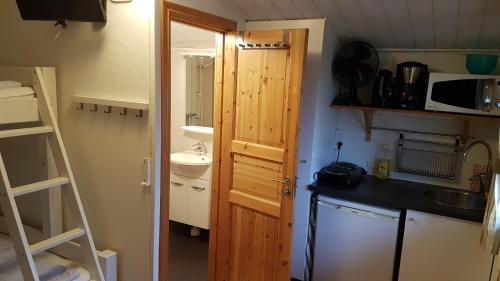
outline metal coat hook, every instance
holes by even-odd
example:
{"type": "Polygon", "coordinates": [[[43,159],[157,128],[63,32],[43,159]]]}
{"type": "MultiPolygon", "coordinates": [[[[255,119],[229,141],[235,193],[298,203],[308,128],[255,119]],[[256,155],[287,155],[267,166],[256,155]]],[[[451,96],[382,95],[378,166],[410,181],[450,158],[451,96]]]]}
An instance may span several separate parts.
{"type": "Polygon", "coordinates": [[[112,108],[113,107],[109,106],[108,105],[107,110],[104,110],[104,113],[109,114],[111,113],[112,108]]]}
{"type": "Polygon", "coordinates": [[[143,117],[143,110],[139,110],[139,114],[138,114],[135,116],[140,118],[143,117]]]}
{"type": "Polygon", "coordinates": [[[93,104],[93,107],[89,110],[92,112],[97,112],[97,104],[93,104]]]}
{"type": "Polygon", "coordinates": [[[83,110],[84,108],[84,103],[80,103],[78,107],[75,109],[79,110],[83,110]]]}
{"type": "Polygon", "coordinates": [[[120,115],[127,115],[127,108],[123,108],[122,112],[120,112],[120,115]]]}

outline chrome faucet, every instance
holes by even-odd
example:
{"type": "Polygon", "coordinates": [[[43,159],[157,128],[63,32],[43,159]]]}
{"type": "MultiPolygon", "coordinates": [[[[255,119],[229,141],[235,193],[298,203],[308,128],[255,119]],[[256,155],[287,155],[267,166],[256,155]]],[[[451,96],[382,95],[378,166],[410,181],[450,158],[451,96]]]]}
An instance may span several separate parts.
{"type": "Polygon", "coordinates": [[[465,149],[463,154],[464,156],[464,163],[467,159],[467,157],[471,149],[476,145],[482,145],[486,148],[488,152],[488,156],[487,171],[484,173],[478,174],[468,179],[472,181],[476,180],[479,180],[480,187],[480,191],[479,191],[481,195],[485,195],[485,191],[486,191],[489,184],[490,183],[492,166],[491,161],[492,163],[492,151],[490,145],[486,142],[482,140],[478,140],[469,144],[465,149]]]}
{"type": "Polygon", "coordinates": [[[195,147],[194,151],[197,152],[198,152],[199,155],[206,155],[207,153],[207,148],[205,144],[201,141],[191,146],[195,147]]]}

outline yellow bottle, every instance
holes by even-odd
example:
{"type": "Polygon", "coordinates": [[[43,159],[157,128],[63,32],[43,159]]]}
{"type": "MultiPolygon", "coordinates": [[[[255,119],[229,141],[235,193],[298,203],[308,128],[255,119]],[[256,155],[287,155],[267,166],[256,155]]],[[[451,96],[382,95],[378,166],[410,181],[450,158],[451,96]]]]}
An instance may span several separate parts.
{"type": "Polygon", "coordinates": [[[378,159],[377,158],[376,163],[375,176],[379,179],[388,179],[390,178],[391,162],[390,158],[391,156],[391,152],[389,146],[389,145],[385,143],[381,145],[379,152],[378,159]]]}

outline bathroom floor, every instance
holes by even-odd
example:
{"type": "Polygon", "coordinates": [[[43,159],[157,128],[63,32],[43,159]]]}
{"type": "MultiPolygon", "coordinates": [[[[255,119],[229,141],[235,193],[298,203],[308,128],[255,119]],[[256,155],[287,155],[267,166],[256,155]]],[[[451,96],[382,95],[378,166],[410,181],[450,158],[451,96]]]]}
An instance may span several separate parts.
{"type": "Polygon", "coordinates": [[[171,221],[169,225],[170,226],[169,245],[169,280],[174,281],[204,281],[208,280],[208,257],[209,235],[209,231],[202,229],[200,236],[196,237],[190,236],[190,232],[191,226],[186,225],[171,221]]]}

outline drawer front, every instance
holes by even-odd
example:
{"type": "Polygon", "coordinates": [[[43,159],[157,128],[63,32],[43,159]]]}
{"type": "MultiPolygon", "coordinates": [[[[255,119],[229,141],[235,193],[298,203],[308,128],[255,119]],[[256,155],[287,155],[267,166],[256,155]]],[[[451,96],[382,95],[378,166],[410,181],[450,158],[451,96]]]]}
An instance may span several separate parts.
{"type": "Polygon", "coordinates": [[[211,182],[205,180],[193,179],[189,181],[188,192],[188,220],[191,225],[206,229],[209,229],[210,223],[210,211],[211,189],[211,182]]]}
{"type": "Polygon", "coordinates": [[[170,193],[169,216],[170,220],[182,223],[188,224],[188,189],[189,179],[172,174],[170,176],[170,193]]]}

